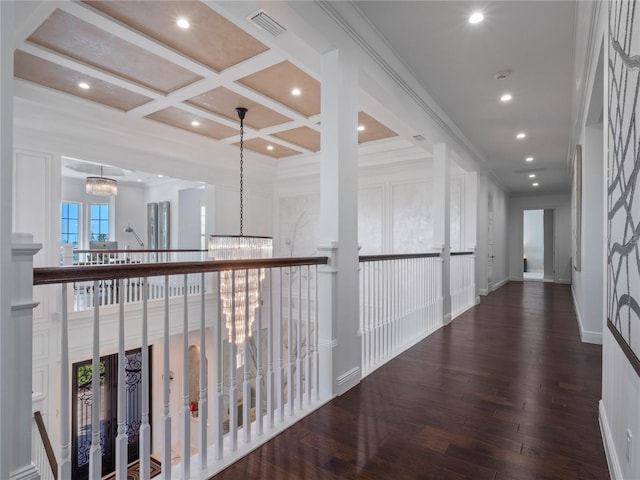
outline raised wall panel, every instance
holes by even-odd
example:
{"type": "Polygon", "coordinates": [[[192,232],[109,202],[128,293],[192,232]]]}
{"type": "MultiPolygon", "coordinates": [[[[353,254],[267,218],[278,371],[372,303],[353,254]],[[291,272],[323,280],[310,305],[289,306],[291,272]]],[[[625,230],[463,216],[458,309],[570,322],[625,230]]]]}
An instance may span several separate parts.
{"type": "Polygon", "coordinates": [[[411,183],[398,183],[391,186],[392,253],[418,253],[428,251],[434,247],[433,218],[433,208],[432,199],[430,195],[432,180],[427,180],[411,183]]]}
{"type": "Polygon", "coordinates": [[[384,253],[383,244],[383,185],[360,188],[358,194],[358,242],[361,248],[360,255],[380,254],[384,253]]]}

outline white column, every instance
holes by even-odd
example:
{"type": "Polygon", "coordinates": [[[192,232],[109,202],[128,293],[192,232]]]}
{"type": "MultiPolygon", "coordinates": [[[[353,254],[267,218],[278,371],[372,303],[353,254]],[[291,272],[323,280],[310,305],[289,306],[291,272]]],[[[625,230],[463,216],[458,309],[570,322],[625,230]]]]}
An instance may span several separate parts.
{"type": "Polygon", "coordinates": [[[358,153],[357,149],[358,87],[357,65],[352,56],[343,51],[334,50],[322,56],[322,124],[320,181],[321,185],[320,240],[319,255],[330,257],[330,264],[319,271],[319,309],[320,391],[323,396],[339,395],[359,383],[361,376],[361,346],[358,334],[358,252],[357,231],[358,153]]]}
{"type": "Polygon", "coordinates": [[[443,323],[447,326],[451,321],[450,269],[450,198],[451,168],[450,149],[446,143],[434,144],[433,151],[433,166],[434,176],[433,180],[434,220],[434,243],[442,248],[442,271],[443,323]]]}
{"type": "Polygon", "coordinates": [[[125,298],[124,291],[124,283],[122,279],[118,279],[117,283],[118,287],[119,303],[118,334],[118,353],[117,396],[117,425],[116,448],[116,480],[126,480],[127,476],[128,455],[128,438],[125,432],[126,426],[126,400],[125,393],[126,389],[125,348],[124,305],[125,298]]]}
{"type": "MultiPolygon", "coordinates": [[[[14,2],[0,2],[0,206],[0,263],[3,267],[0,271],[0,330],[0,412],[12,412],[13,395],[16,393],[13,388],[14,355],[20,347],[16,344],[16,334],[13,321],[6,321],[11,315],[12,269],[5,267],[11,265],[12,225],[13,141],[13,16],[14,2]]],[[[9,473],[13,466],[12,452],[15,416],[11,415],[0,415],[0,478],[9,478],[9,473]]],[[[20,370],[31,379],[30,368],[24,367],[20,370]]],[[[31,426],[29,421],[29,432],[31,426]]]]}
{"type": "Polygon", "coordinates": [[[1,390],[3,406],[7,405],[9,414],[2,414],[2,435],[0,439],[3,450],[9,454],[2,457],[2,469],[8,471],[7,480],[40,480],[40,475],[31,459],[32,433],[32,366],[33,310],[38,304],[33,301],[33,256],[43,247],[39,244],[34,244],[32,235],[15,233],[12,240],[10,272],[13,284],[10,301],[11,314],[2,320],[2,340],[5,334],[10,335],[11,349],[6,344],[2,344],[2,365],[9,365],[8,371],[3,371],[3,382],[7,373],[10,388],[1,390]]]}
{"type": "Polygon", "coordinates": [[[488,252],[487,251],[487,239],[488,207],[487,178],[486,173],[478,173],[477,202],[477,243],[475,259],[475,278],[477,291],[479,295],[485,296],[488,294],[487,263],[488,252]]]}

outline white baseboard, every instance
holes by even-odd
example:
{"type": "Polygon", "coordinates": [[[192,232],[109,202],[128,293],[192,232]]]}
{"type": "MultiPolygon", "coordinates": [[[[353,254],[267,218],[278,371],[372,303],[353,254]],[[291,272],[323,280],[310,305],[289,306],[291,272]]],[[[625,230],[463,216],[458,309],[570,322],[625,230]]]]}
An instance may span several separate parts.
{"type": "Polygon", "coordinates": [[[478,292],[480,296],[487,296],[489,292],[489,290],[487,289],[479,289],[478,292]]]}
{"type": "Polygon", "coordinates": [[[512,276],[507,279],[510,281],[523,281],[523,277],[519,276],[512,276]]]}
{"type": "Polygon", "coordinates": [[[480,295],[476,295],[475,298],[475,305],[476,305],[480,304],[481,298],[480,300],[480,295]]]}
{"type": "Polygon", "coordinates": [[[506,278],[494,284],[491,290],[491,291],[495,291],[497,290],[508,283],[510,280],[510,278],[506,278]]]}
{"type": "Polygon", "coordinates": [[[554,283],[561,284],[566,284],[570,285],[571,284],[571,280],[569,279],[559,279],[554,283]]]}
{"type": "Polygon", "coordinates": [[[450,313],[443,315],[443,324],[444,326],[449,325],[452,321],[452,317],[451,313],[450,313]]]}
{"type": "Polygon", "coordinates": [[[582,342],[586,343],[602,345],[603,339],[602,332],[596,332],[584,330],[581,316],[579,308],[577,302],[575,292],[573,286],[572,286],[571,290],[574,307],[575,312],[579,329],[580,337],[582,342]]]}
{"type": "Polygon", "coordinates": [[[599,421],[603,443],[606,458],[609,469],[609,473],[612,480],[623,480],[622,470],[615,449],[615,445],[613,440],[604,405],[602,399],[599,402],[599,421]]]}

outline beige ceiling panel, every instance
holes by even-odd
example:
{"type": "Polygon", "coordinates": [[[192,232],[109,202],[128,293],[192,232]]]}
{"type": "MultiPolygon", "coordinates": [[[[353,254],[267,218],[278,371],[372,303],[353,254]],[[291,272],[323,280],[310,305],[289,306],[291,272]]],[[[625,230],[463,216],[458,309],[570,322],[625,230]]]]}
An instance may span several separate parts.
{"type": "MultiPolygon", "coordinates": [[[[301,152],[267,141],[261,138],[252,138],[254,139],[244,140],[244,148],[275,158],[280,158],[300,154],[301,152]],[[274,147],[271,150],[267,147],[274,147]]],[[[235,145],[239,146],[239,141],[235,145]]]]}
{"type": "Polygon", "coordinates": [[[199,80],[200,76],[94,26],[57,8],[34,32],[27,40],[31,42],[92,66],[166,94],[199,80]]]}
{"type": "Polygon", "coordinates": [[[129,26],[216,70],[220,71],[268,50],[266,46],[202,3],[197,1],[87,1],[88,4],[129,26]],[[186,19],[191,26],[187,29],[179,28],[176,23],[179,18],[186,19]]]}
{"type": "Polygon", "coordinates": [[[248,109],[244,123],[253,128],[260,129],[276,125],[290,121],[291,119],[247,98],[240,95],[224,87],[218,87],[186,101],[186,103],[202,108],[211,112],[228,118],[235,121],[239,121],[235,108],[240,106],[248,109]]]}
{"type": "Polygon", "coordinates": [[[396,133],[364,112],[359,112],[358,117],[358,125],[364,127],[364,131],[358,131],[358,143],[362,143],[397,136],[396,133]]]}
{"type": "Polygon", "coordinates": [[[320,83],[287,60],[240,79],[239,82],[250,88],[275,100],[308,117],[320,113],[320,83]],[[300,95],[296,96],[292,94],[292,90],[296,88],[300,90],[300,95]]]}
{"type": "Polygon", "coordinates": [[[300,146],[312,151],[316,152],[320,150],[320,132],[306,126],[271,134],[275,137],[300,146]]]}
{"type": "Polygon", "coordinates": [[[14,56],[14,73],[16,77],[47,87],[64,92],[121,110],[127,111],[149,102],[150,98],[114,85],[88,76],[16,49],[14,56]],[[80,82],[85,82],[91,88],[83,89],[79,87],[80,82]]]}
{"type": "Polygon", "coordinates": [[[169,107],[153,113],[146,117],[166,124],[212,138],[217,140],[233,136],[238,134],[238,130],[205,118],[200,118],[190,113],[175,107],[169,107]],[[193,120],[199,122],[199,125],[195,126],[192,124],[193,120]]]}

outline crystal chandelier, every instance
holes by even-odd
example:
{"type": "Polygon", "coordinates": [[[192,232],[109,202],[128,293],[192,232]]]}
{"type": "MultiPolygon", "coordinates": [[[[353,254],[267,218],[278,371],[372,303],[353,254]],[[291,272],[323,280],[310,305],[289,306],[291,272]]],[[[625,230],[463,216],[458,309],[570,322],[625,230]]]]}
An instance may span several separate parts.
{"type": "Polygon", "coordinates": [[[109,178],[103,176],[103,166],[100,167],[100,177],[86,177],[86,192],[90,194],[102,196],[113,196],[117,195],[117,181],[113,179],[109,178]]]}
{"type": "MultiPolygon", "coordinates": [[[[260,302],[259,295],[260,282],[264,279],[265,271],[261,269],[250,269],[246,270],[226,271],[220,272],[220,299],[230,342],[234,342],[238,349],[238,362],[242,363],[245,341],[251,336],[256,310],[260,302]]],[[[236,108],[240,121],[240,236],[210,235],[209,240],[208,252],[210,258],[217,260],[228,260],[260,258],[270,258],[272,254],[272,239],[268,237],[243,236],[243,157],[244,129],[243,122],[247,108],[236,108]]]]}

